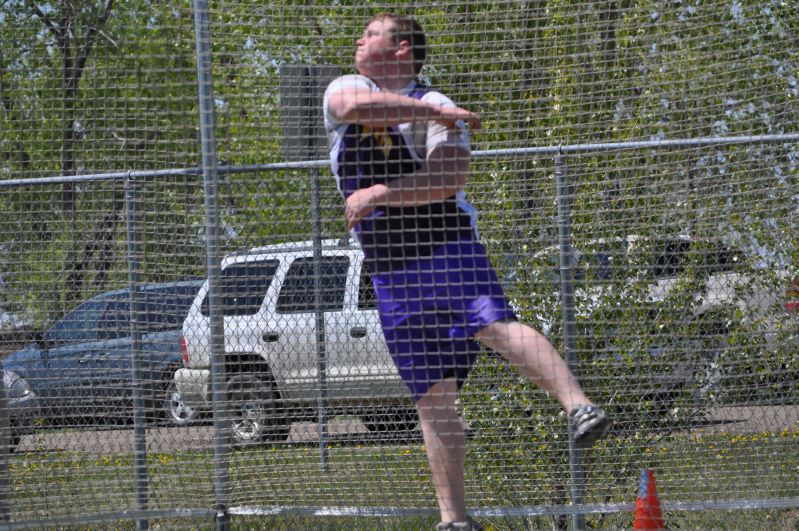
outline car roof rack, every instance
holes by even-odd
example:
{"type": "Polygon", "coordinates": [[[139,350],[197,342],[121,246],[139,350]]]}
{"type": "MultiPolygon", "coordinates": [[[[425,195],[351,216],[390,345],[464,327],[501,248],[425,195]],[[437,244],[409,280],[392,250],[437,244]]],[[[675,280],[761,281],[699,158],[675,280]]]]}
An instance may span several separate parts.
{"type": "MultiPolygon", "coordinates": [[[[315,243],[311,240],[301,240],[303,241],[286,242],[271,244],[243,249],[239,249],[226,254],[222,259],[261,254],[278,253],[313,250],[315,243]]],[[[338,239],[326,238],[322,240],[322,248],[326,249],[337,248],[349,249],[359,247],[357,240],[349,235],[338,239]]]]}

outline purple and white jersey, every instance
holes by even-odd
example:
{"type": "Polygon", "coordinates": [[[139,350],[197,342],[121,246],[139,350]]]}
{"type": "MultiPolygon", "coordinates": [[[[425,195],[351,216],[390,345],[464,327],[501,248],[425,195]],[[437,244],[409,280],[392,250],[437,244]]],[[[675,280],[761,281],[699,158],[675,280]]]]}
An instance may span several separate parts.
{"type": "MultiPolygon", "coordinates": [[[[457,132],[435,122],[421,122],[405,123],[395,127],[375,128],[364,125],[341,123],[329,113],[328,102],[330,95],[342,90],[358,88],[375,92],[381,90],[373,81],[362,75],[347,75],[334,80],[327,88],[324,99],[324,116],[330,149],[330,162],[339,190],[345,199],[359,189],[388,182],[424,168],[427,153],[441,145],[454,145],[469,151],[468,133],[462,125],[457,132]]],[[[445,243],[462,240],[471,241],[476,239],[476,209],[466,200],[465,193],[461,190],[453,197],[440,202],[419,206],[377,208],[354,228],[372,272],[388,271],[404,267],[407,261],[432,256],[435,248],[445,243]]],[[[455,106],[453,102],[436,90],[413,81],[400,94],[443,105],[455,106]]]]}

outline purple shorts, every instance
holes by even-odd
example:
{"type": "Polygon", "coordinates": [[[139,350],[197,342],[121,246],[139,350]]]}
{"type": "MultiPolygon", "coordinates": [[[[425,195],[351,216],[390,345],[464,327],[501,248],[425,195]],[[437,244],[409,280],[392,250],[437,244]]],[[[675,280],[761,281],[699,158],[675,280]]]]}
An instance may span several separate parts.
{"type": "Polygon", "coordinates": [[[411,262],[401,270],[376,273],[372,275],[382,327],[388,348],[402,378],[416,401],[425,395],[433,385],[445,378],[456,377],[459,389],[468,375],[480,349],[473,336],[477,332],[494,321],[516,319],[484,248],[480,243],[472,241],[446,244],[439,247],[432,258],[411,262]]]}

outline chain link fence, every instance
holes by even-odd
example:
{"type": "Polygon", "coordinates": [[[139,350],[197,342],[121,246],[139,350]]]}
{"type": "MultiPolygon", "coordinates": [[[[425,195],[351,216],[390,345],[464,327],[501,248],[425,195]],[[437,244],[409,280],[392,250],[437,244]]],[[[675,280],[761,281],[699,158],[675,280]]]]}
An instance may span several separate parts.
{"type": "Polygon", "coordinates": [[[589,453],[570,449],[566,417],[554,401],[490,351],[482,352],[458,403],[468,429],[467,492],[477,520],[496,529],[631,527],[641,469],[653,469],[668,526],[695,528],[788,527],[797,523],[799,460],[799,313],[797,80],[799,11],[785,2],[460,2],[405,5],[388,2],[360,5],[221,2],[40,2],[0,4],[0,116],[0,327],[5,396],[0,395],[2,524],[6,527],[189,528],[432,528],[438,520],[435,497],[414,406],[387,353],[361,251],[347,231],[320,124],[321,91],[332,77],[351,72],[355,41],[370,16],[379,11],[412,12],[430,38],[430,57],[421,75],[483,118],[483,130],[474,134],[469,198],[478,210],[481,236],[517,315],[547,336],[567,359],[587,392],[616,418],[612,432],[589,453]]]}

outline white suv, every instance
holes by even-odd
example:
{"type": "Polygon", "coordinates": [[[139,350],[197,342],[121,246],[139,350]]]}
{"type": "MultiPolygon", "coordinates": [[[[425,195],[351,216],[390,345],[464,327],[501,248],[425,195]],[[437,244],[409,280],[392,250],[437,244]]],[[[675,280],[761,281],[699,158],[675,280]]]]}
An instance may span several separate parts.
{"type": "MultiPolygon", "coordinates": [[[[372,284],[363,265],[363,255],[357,244],[350,240],[324,240],[320,265],[321,303],[324,319],[324,369],[320,378],[317,339],[314,270],[314,252],[312,241],[266,246],[228,255],[222,262],[220,303],[224,318],[224,333],[226,388],[232,423],[232,442],[238,445],[285,438],[292,421],[315,419],[321,380],[330,414],[343,412],[361,415],[369,429],[407,429],[416,423],[411,396],[401,380],[387,351],[375,306],[372,284]]],[[[175,373],[176,386],[187,407],[205,410],[211,407],[209,306],[207,281],[199,292],[184,322],[184,367],[175,373]]]]}

